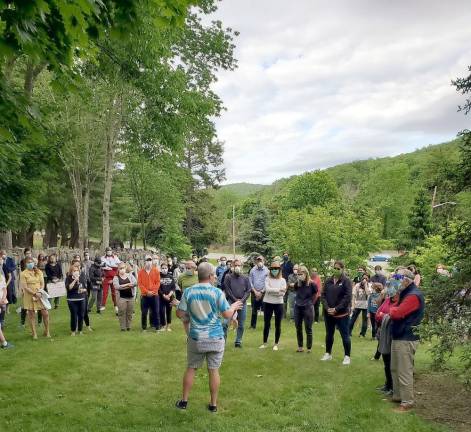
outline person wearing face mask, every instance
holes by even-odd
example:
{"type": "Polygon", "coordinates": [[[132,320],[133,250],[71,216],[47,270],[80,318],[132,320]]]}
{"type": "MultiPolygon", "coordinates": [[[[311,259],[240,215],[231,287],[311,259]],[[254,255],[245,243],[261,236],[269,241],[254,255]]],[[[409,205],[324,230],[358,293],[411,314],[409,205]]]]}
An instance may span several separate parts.
{"type": "MultiPolygon", "coordinates": [[[[15,287],[16,273],[17,267],[15,261],[12,257],[8,256],[5,250],[1,250],[0,255],[3,260],[3,266],[2,264],[3,271],[7,280],[7,296],[8,304],[12,305],[17,303],[17,300],[15,287]]],[[[7,310],[8,312],[8,305],[7,310]]]]}
{"type": "Polygon", "coordinates": [[[159,304],[160,322],[163,331],[172,331],[171,327],[171,322],[172,302],[174,298],[175,292],[175,282],[172,274],[169,272],[168,265],[164,263],[161,267],[160,275],[159,304]]]}
{"type": "Polygon", "coordinates": [[[178,280],[178,284],[182,292],[186,289],[198,283],[198,277],[196,271],[196,264],[192,261],[187,261],[185,264],[185,269],[184,273],[180,276],[178,280]]]}
{"type": "Polygon", "coordinates": [[[91,267],[94,261],[90,259],[90,255],[87,249],[84,253],[83,258],[82,265],[82,269],[85,274],[87,282],[87,291],[89,296],[90,296],[91,288],[91,282],[89,278],[89,272],[91,267]]]}
{"type": "Polygon", "coordinates": [[[224,256],[222,256],[219,261],[219,264],[216,269],[217,287],[221,289],[222,289],[222,277],[227,268],[227,258],[224,256]]]}
{"type": "Polygon", "coordinates": [[[407,268],[399,267],[395,272],[394,278],[401,281],[398,299],[390,308],[392,342],[391,347],[391,371],[393,382],[393,391],[392,400],[401,403],[397,411],[404,412],[411,410],[414,406],[414,381],[413,377],[414,367],[414,358],[419,342],[419,336],[416,329],[423,319],[425,306],[424,296],[414,283],[415,274],[407,268]]]}
{"type": "Polygon", "coordinates": [[[179,280],[182,275],[184,274],[186,268],[184,263],[179,263],[173,271],[173,277],[175,284],[175,297],[177,301],[180,301],[182,296],[182,290],[179,284],[179,280]]]}
{"type": "Polygon", "coordinates": [[[297,352],[304,352],[303,335],[303,322],[306,333],[306,344],[307,352],[311,353],[313,341],[313,335],[312,328],[314,317],[314,302],[318,289],[316,284],[311,281],[310,282],[308,270],[305,266],[299,266],[297,273],[297,280],[294,285],[295,298],[294,315],[298,346],[297,352]]]}
{"type": "Polygon", "coordinates": [[[32,252],[30,248],[25,248],[23,252],[24,257],[20,262],[20,271],[23,272],[26,268],[26,261],[28,258],[32,258],[32,252]]]}
{"type": "Polygon", "coordinates": [[[374,268],[374,272],[375,274],[370,278],[370,282],[373,284],[374,283],[381,283],[385,288],[387,280],[383,273],[382,267],[380,265],[376,265],[374,268]]]}
{"type": "Polygon", "coordinates": [[[50,337],[49,324],[49,314],[41,300],[41,295],[39,291],[44,290],[44,278],[42,272],[36,268],[32,257],[27,257],[24,262],[25,266],[25,270],[21,272],[20,279],[20,286],[23,296],[23,309],[26,310],[29,320],[33,339],[37,339],[37,335],[35,323],[35,317],[37,310],[41,313],[44,326],[44,336],[50,337]]]}
{"type": "Polygon", "coordinates": [[[136,288],[137,282],[130,270],[132,270],[124,263],[120,263],[118,267],[118,274],[113,279],[113,284],[117,292],[118,314],[120,328],[122,332],[131,330],[131,324],[134,311],[134,305],[136,293],[136,288]]]}
{"type": "MultiPolygon", "coordinates": [[[[224,283],[224,289],[229,305],[239,301],[242,303],[242,307],[238,312],[237,320],[238,322],[235,344],[236,348],[242,348],[242,337],[243,337],[247,306],[246,302],[251,292],[251,288],[248,276],[242,274],[242,265],[240,260],[236,259],[233,263],[233,272],[226,277],[224,283]]],[[[229,321],[226,321],[223,326],[225,339],[227,339],[227,332],[229,321]]]]}
{"type": "Polygon", "coordinates": [[[299,267],[298,264],[294,264],[293,269],[293,273],[289,275],[287,283],[288,290],[287,293],[287,304],[290,312],[289,316],[292,322],[295,318],[294,311],[294,306],[296,295],[295,289],[295,285],[298,280],[298,271],[299,267]]]}
{"type": "MultiPolygon", "coordinates": [[[[63,278],[62,266],[57,259],[57,255],[53,253],[48,257],[48,261],[45,267],[46,277],[46,283],[55,283],[62,280],[63,278]]],[[[54,300],[54,309],[58,309],[60,297],[55,297],[54,300]]]]}
{"type": "Polygon", "coordinates": [[[274,313],[275,316],[275,342],[273,348],[274,351],[278,351],[278,346],[281,334],[281,323],[283,316],[283,299],[287,289],[286,281],[282,276],[280,263],[277,260],[271,263],[269,275],[265,280],[264,297],[264,320],[263,343],[259,348],[263,349],[267,347],[267,343],[271,325],[271,320],[274,313]]]}
{"type": "Polygon", "coordinates": [[[115,255],[110,247],[105,248],[105,255],[101,258],[103,265],[104,274],[103,289],[103,295],[102,300],[101,311],[105,311],[108,294],[111,287],[111,292],[112,300],[114,307],[116,315],[118,314],[118,309],[116,299],[116,292],[114,287],[112,283],[113,279],[117,274],[118,266],[121,262],[117,255],[115,255]]]}
{"type": "Polygon", "coordinates": [[[393,279],[391,279],[386,282],[386,296],[384,302],[379,307],[375,317],[377,327],[378,343],[377,352],[374,359],[382,357],[384,366],[385,378],[385,384],[375,389],[382,392],[386,395],[392,396],[393,392],[393,382],[391,372],[391,345],[392,341],[391,336],[391,322],[389,313],[391,305],[394,303],[397,290],[400,285],[400,281],[393,279]]]}
{"type": "Polygon", "coordinates": [[[348,365],[352,362],[350,358],[351,352],[351,343],[349,329],[349,319],[352,296],[352,285],[350,279],[344,274],[344,265],[342,261],[336,260],[334,264],[332,272],[333,276],[325,280],[321,298],[324,310],[324,319],[326,331],[326,338],[325,340],[326,352],[321,360],[326,361],[332,360],[332,351],[335,329],[337,328],[341,334],[344,351],[344,356],[343,365],[348,365]]]}
{"type": "Polygon", "coordinates": [[[154,267],[157,268],[158,271],[160,271],[160,256],[157,254],[153,254],[152,261],[154,267]]]}
{"type": "Polygon", "coordinates": [[[362,322],[360,334],[360,337],[365,337],[367,329],[368,302],[368,298],[372,292],[371,286],[368,275],[364,274],[360,282],[355,284],[352,293],[352,306],[353,312],[350,321],[350,325],[349,329],[351,337],[353,328],[357,319],[360,314],[362,315],[362,322]]]}
{"type": "Polygon", "coordinates": [[[314,301],[314,323],[317,324],[319,323],[320,311],[321,296],[322,288],[322,284],[321,279],[316,268],[312,268],[310,272],[310,276],[311,282],[315,284],[317,288],[317,292],[316,297],[314,301]]]}
{"type": "Polygon", "coordinates": [[[141,269],[138,274],[138,284],[141,295],[141,322],[142,330],[146,332],[147,326],[147,320],[149,314],[150,316],[150,325],[156,330],[160,330],[159,303],[159,298],[158,296],[160,284],[160,274],[156,267],[153,266],[153,257],[146,254],[144,268],[141,269]]]}
{"type": "Polygon", "coordinates": [[[102,262],[100,257],[96,256],[93,263],[90,268],[88,277],[91,285],[90,298],[88,306],[88,312],[91,312],[92,308],[96,303],[96,313],[101,314],[102,295],[103,291],[102,286],[104,278],[104,273],[102,267],[102,262]]]}
{"type": "Polygon", "coordinates": [[[264,259],[261,255],[256,258],[256,265],[250,270],[249,275],[249,280],[251,287],[252,292],[251,297],[252,312],[251,317],[251,329],[256,329],[257,319],[259,310],[263,311],[263,298],[266,278],[268,277],[269,272],[268,268],[264,264],[264,259]]]}
{"type": "Polygon", "coordinates": [[[65,285],[67,293],[67,301],[70,313],[70,324],[71,336],[75,336],[77,332],[82,335],[85,310],[86,306],[85,302],[86,290],[86,278],[81,271],[80,266],[76,261],[70,267],[65,280],[65,285]]]}

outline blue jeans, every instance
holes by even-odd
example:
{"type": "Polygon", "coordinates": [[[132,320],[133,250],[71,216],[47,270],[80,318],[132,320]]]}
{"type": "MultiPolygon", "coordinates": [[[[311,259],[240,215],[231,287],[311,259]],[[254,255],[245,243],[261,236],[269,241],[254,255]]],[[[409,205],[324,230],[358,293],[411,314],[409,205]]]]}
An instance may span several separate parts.
{"type": "MultiPolygon", "coordinates": [[[[241,344],[244,331],[245,320],[246,320],[247,305],[248,304],[244,303],[242,309],[240,309],[237,313],[238,326],[237,329],[235,344],[241,344]]],[[[224,338],[227,339],[227,333],[228,327],[230,323],[230,319],[225,319],[223,325],[224,334],[224,338]]],[[[233,302],[229,302],[230,304],[233,302]]]]}

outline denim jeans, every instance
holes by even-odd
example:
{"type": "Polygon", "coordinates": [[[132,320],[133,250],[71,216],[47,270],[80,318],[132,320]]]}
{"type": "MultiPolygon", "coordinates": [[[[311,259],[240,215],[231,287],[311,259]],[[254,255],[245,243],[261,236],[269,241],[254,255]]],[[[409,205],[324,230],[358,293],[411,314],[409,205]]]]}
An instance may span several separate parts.
{"type": "Polygon", "coordinates": [[[295,307],[296,292],[292,291],[289,291],[288,294],[288,306],[290,314],[289,313],[289,318],[292,320],[296,319],[295,318],[294,306],[295,307]]]}
{"type": "Polygon", "coordinates": [[[353,329],[354,326],[357,319],[360,314],[362,315],[362,322],[360,334],[362,336],[366,336],[367,326],[367,309],[363,309],[355,308],[353,311],[352,316],[350,322],[350,336],[351,336],[353,329]]]}
{"type": "MultiPolygon", "coordinates": [[[[241,344],[244,331],[245,321],[246,319],[247,305],[248,304],[244,303],[242,309],[239,310],[237,314],[237,318],[238,324],[236,336],[235,344],[241,344]]],[[[230,324],[230,319],[226,319],[223,324],[224,336],[225,339],[227,339],[227,334],[228,328],[230,324]]],[[[233,302],[229,302],[230,304],[233,302]]]]}

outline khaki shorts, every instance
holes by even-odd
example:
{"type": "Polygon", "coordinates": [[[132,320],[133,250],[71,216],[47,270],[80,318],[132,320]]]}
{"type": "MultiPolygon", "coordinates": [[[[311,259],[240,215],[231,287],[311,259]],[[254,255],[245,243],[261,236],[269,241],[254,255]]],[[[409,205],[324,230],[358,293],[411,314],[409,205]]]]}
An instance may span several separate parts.
{"type": "Polygon", "coordinates": [[[206,360],[208,369],[219,369],[222,363],[225,346],[225,341],[223,338],[219,339],[215,339],[195,340],[191,338],[188,338],[187,346],[188,368],[196,369],[201,368],[205,358],[206,360]]]}

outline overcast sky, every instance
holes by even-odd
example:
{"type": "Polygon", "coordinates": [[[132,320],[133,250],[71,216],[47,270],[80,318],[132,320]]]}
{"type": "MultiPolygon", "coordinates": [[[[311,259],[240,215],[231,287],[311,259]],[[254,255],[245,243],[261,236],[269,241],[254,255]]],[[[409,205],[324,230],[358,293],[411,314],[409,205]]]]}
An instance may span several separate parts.
{"type": "Polygon", "coordinates": [[[452,139],[461,128],[471,128],[471,121],[456,109],[463,99],[450,84],[451,79],[467,74],[467,65],[471,65],[471,5],[469,0],[393,0],[223,0],[216,15],[225,25],[241,32],[236,41],[239,66],[235,72],[222,72],[215,88],[228,109],[217,122],[219,138],[225,141],[225,163],[228,183],[238,182],[269,183],[279,178],[354,160],[394,155],[452,139]]]}

